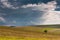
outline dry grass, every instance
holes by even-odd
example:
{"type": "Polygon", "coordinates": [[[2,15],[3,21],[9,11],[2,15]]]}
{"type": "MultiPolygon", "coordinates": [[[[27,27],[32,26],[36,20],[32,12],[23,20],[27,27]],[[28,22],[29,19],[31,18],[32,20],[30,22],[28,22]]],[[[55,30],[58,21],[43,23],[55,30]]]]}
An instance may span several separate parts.
{"type": "Polygon", "coordinates": [[[0,40],[60,40],[60,31],[56,30],[57,29],[59,28],[49,28],[45,27],[47,28],[39,27],[6,27],[2,26],[4,27],[0,27],[0,40]],[[48,33],[44,33],[44,30],[48,30],[48,33]]]}

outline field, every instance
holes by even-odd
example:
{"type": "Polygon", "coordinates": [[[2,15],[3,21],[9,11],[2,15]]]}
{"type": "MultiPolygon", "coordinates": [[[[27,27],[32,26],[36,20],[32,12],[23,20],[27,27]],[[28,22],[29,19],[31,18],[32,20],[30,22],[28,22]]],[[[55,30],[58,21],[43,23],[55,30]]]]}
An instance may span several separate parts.
{"type": "Polygon", "coordinates": [[[34,28],[34,26],[30,26],[20,27],[12,27],[4,26],[0,26],[0,40],[60,40],[60,28],[54,27],[39,27],[35,26],[34,28]],[[44,30],[47,30],[47,33],[44,32],[44,30]]]}

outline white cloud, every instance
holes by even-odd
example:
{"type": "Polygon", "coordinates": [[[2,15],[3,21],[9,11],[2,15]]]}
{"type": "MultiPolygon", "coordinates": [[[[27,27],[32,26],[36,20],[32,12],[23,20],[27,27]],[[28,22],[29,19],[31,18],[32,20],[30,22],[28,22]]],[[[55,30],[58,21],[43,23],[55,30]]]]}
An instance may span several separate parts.
{"type": "Polygon", "coordinates": [[[54,1],[50,2],[48,2],[48,3],[47,7],[46,5],[47,11],[45,11],[45,14],[41,17],[44,19],[46,20],[41,24],[60,24],[60,14],[59,16],[60,12],[60,11],[55,11],[56,5],[57,3],[54,1]]]}
{"type": "Polygon", "coordinates": [[[37,4],[28,4],[28,5],[23,5],[22,8],[30,8],[31,7],[31,8],[35,8],[33,10],[38,10],[44,12],[43,16],[38,18],[37,21],[39,21],[39,22],[34,22],[33,21],[31,22],[33,24],[39,25],[39,24],[60,24],[60,11],[55,11],[56,8],[56,5],[57,4],[56,1],[52,1],[47,3],[47,4],[42,3],[37,5],[37,4]],[[41,22],[41,19],[45,21],[41,22]],[[39,20],[38,19],[39,19],[39,20]]]}
{"type": "Polygon", "coordinates": [[[4,18],[2,17],[0,17],[0,21],[5,22],[6,22],[4,18]]]}
{"type": "Polygon", "coordinates": [[[8,0],[1,0],[1,3],[4,5],[1,7],[5,8],[4,7],[12,9],[18,9],[20,7],[13,7],[15,6],[10,4],[12,3],[8,2],[8,0]]]}
{"type": "Polygon", "coordinates": [[[23,8],[34,7],[38,6],[35,4],[29,4],[21,6],[23,8]]]}
{"type": "Polygon", "coordinates": [[[59,13],[56,11],[49,11],[49,12],[44,14],[42,17],[42,18],[46,20],[42,23],[45,24],[60,24],[60,14],[59,16],[60,12],[59,13]]]}
{"type": "Polygon", "coordinates": [[[34,9],[38,9],[42,11],[47,10],[47,11],[50,10],[54,10],[56,7],[56,2],[55,1],[51,1],[51,2],[46,3],[48,4],[40,3],[42,4],[38,3],[38,5],[36,4],[31,4],[23,5],[22,8],[34,7],[36,8],[34,9]]]}

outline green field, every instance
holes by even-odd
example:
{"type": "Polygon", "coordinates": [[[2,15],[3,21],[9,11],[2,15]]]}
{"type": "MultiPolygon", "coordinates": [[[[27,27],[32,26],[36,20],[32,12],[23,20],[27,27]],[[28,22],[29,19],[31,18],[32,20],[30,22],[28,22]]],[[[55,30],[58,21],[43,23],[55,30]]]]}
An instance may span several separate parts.
{"type": "Polygon", "coordinates": [[[60,40],[60,28],[54,27],[47,27],[49,26],[45,27],[39,27],[35,26],[34,28],[34,26],[30,26],[20,27],[12,27],[4,26],[0,26],[0,40],[60,40]],[[47,30],[47,33],[44,32],[44,30],[47,30]]]}

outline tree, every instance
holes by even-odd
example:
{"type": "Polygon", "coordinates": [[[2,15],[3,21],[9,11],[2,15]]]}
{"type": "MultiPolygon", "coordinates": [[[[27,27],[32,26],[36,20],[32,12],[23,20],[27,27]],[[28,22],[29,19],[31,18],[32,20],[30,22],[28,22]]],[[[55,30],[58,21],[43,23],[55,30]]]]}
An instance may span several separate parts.
{"type": "Polygon", "coordinates": [[[14,26],[9,26],[12,27],[16,27],[14,26]]]}
{"type": "Polygon", "coordinates": [[[47,30],[44,30],[44,33],[47,33],[47,30]]]}

